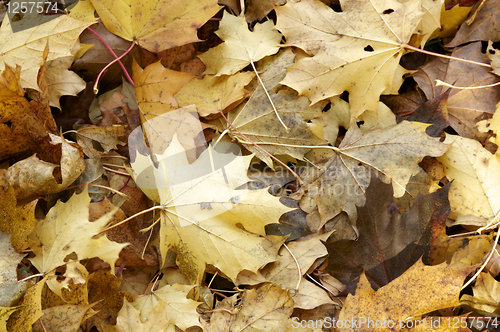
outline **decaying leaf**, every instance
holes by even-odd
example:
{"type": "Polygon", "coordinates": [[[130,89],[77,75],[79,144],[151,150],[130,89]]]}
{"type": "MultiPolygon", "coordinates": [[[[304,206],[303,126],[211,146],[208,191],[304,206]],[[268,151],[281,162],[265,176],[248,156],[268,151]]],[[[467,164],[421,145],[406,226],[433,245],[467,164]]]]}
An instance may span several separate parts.
{"type": "Polygon", "coordinates": [[[447,146],[435,138],[431,138],[424,133],[427,125],[415,122],[411,123],[403,121],[399,124],[381,129],[375,129],[365,132],[353,125],[338,148],[330,148],[336,153],[330,160],[322,164],[319,169],[312,167],[306,169],[302,176],[304,180],[304,185],[295,195],[296,199],[302,197],[301,207],[309,213],[317,206],[323,222],[327,221],[342,211],[346,211],[353,222],[356,218],[356,206],[363,206],[365,201],[365,192],[370,182],[370,170],[374,171],[386,183],[392,182],[395,197],[400,197],[404,195],[406,186],[411,176],[418,173],[420,169],[418,163],[425,155],[440,156],[447,150],[447,146]]]}

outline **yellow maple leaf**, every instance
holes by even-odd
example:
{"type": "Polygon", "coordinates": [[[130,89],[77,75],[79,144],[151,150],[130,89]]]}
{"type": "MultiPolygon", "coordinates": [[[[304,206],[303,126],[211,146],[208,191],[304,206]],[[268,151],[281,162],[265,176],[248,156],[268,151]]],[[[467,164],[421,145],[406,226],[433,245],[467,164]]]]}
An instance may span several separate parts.
{"type": "Polygon", "coordinates": [[[468,224],[480,226],[485,226],[488,220],[494,218],[500,211],[500,177],[498,171],[500,168],[500,155],[493,155],[481,145],[478,141],[471,139],[447,134],[444,143],[450,144],[450,148],[446,153],[437,159],[443,164],[446,176],[450,181],[453,180],[450,190],[449,197],[451,209],[450,218],[456,220],[456,223],[463,224],[468,224]]]}
{"type": "Polygon", "coordinates": [[[256,24],[253,32],[248,29],[248,25],[244,17],[236,17],[226,12],[221,21],[219,29],[216,33],[224,42],[224,43],[200,55],[199,58],[204,62],[207,67],[205,74],[215,74],[216,76],[233,74],[247,66],[269,55],[277,53],[279,49],[279,43],[282,37],[280,33],[274,29],[273,21],[267,21],[262,24],[256,24]]]}
{"type": "Polygon", "coordinates": [[[305,57],[289,68],[287,76],[282,82],[306,96],[314,103],[348,91],[352,114],[355,118],[367,109],[377,111],[380,94],[393,83],[395,73],[399,66],[399,61],[404,52],[404,45],[409,42],[423,15],[421,0],[412,0],[403,4],[394,0],[340,1],[343,11],[338,13],[317,0],[303,0],[295,3],[289,2],[284,6],[275,8],[278,18],[277,28],[286,36],[287,45],[300,47],[313,57],[305,57]]]}
{"type": "Polygon", "coordinates": [[[161,212],[160,249],[164,262],[168,249],[177,251],[177,262],[181,271],[192,281],[201,281],[207,263],[220,269],[225,275],[234,280],[239,272],[244,269],[255,272],[262,266],[274,260],[277,250],[272,242],[263,238],[266,224],[276,222],[282,214],[291,210],[280,203],[278,198],[270,195],[266,189],[258,190],[243,190],[235,189],[248,182],[246,170],[252,156],[243,157],[231,149],[238,148],[235,144],[219,142],[215,149],[211,145],[194,163],[189,164],[184,150],[175,136],[163,155],[157,155],[159,166],[155,169],[150,158],[138,155],[132,166],[136,183],[147,192],[150,198],[155,198],[160,205],[161,212]],[[237,226],[243,226],[244,230],[237,226]]]}
{"type": "MultiPolygon", "coordinates": [[[[51,61],[63,57],[69,57],[73,59],[76,53],[80,48],[78,41],[78,37],[85,28],[96,22],[81,22],[67,15],[60,15],[56,18],[43,15],[36,15],[36,11],[34,15],[27,15],[20,21],[12,22],[6,19],[3,23],[0,30],[0,70],[4,69],[6,64],[15,67],[16,64],[22,66],[21,77],[21,84],[23,88],[30,88],[36,90],[40,90],[37,83],[37,76],[39,69],[45,61],[43,55],[45,47],[48,43],[48,53],[46,61],[51,61]],[[30,28],[15,32],[13,31],[26,24],[30,25],[30,28]]],[[[63,60],[65,67],[54,69],[54,71],[63,72],[65,76],[70,75],[72,85],[81,87],[79,91],[85,87],[85,82],[75,74],[74,76],[67,70],[73,61],[63,60]]]]}
{"type": "Polygon", "coordinates": [[[71,253],[75,252],[79,260],[98,257],[109,264],[114,274],[114,265],[120,252],[128,243],[121,244],[108,240],[106,235],[94,238],[111,219],[116,210],[112,211],[93,222],[88,222],[90,198],[86,188],[81,194],[72,196],[66,203],[59,201],[50,209],[45,218],[39,222],[29,237],[35,244],[30,247],[36,256],[29,259],[39,272],[46,274],[58,267],[66,264],[65,259],[71,253]]]}
{"type": "Polygon", "coordinates": [[[220,8],[216,0],[185,1],[181,0],[153,0],[149,1],[133,0],[116,1],[112,0],[90,0],[108,30],[126,40],[135,42],[142,47],[152,52],[157,52],[177,46],[199,41],[196,30],[203,25],[210,18],[218,12],[220,8]]]}

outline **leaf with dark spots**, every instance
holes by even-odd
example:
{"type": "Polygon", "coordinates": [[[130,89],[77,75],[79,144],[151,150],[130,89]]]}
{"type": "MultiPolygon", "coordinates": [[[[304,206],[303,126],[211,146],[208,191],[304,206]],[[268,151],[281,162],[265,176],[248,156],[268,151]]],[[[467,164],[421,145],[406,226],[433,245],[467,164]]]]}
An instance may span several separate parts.
{"type": "Polygon", "coordinates": [[[412,209],[402,216],[394,203],[392,187],[377,178],[373,177],[366,193],[366,204],[358,210],[357,227],[359,231],[359,238],[355,241],[343,240],[326,244],[330,255],[327,271],[342,282],[352,286],[356,283],[359,276],[364,271],[368,279],[377,289],[387,284],[399,276],[422,256],[426,262],[431,252],[431,246],[439,243],[444,235],[445,222],[450,210],[448,198],[449,185],[445,186],[432,194],[420,195],[416,198],[412,209]]]}

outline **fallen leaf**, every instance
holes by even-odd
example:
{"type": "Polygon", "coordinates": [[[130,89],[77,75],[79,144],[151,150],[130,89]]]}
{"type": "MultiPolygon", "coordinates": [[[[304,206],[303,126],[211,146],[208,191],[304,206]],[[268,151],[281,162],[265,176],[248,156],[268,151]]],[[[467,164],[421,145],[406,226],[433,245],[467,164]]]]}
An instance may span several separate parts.
{"type": "Polygon", "coordinates": [[[57,160],[57,164],[52,163],[41,160],[35,155],[20,161],[9,167],[6,174],[9,184],[14,188],[16,195],[18,204],[26,203],[41,196],[57,193],[68,187],[81,174],[85,167],[85,163],[81,151],[66,140],[65,138],[49,134],[51,140],[51,144],[57,147],[53,151],[58,153],[54,156],[50,156],[57,160]]]}
{"type": "Polygon", "coordinates": [[[424,103],[411,114],[406,120],[431,124],[426,130],[427,134],[432,137],[439,137],[442,135],[444,128],[449,127],[449,118],[447,104],[451,88],[442,94],[424,103]]]}
{"type": "Polygon", "coordinates": [[[140,311],[134,308],[125,298],[122,308],[118,314],[116,326],[106,325],[104,332],[143,332],[166,331],[170,322],[164,314],[164,302],[162,301],[154,308],[145,320],[140,319],[140,311]]]}
{"type": "Polygon", "coordinates": [[[347,132],[339,148],[331,148],[336,154],[328,161],[317,166],[321,168],[310,167],[301,174],[304,180],[304,185],[292,197],[297,199],[302,197],[301,206],[306,212],[310,212],[317,206],[323,223],[329,220],[342,211],[346,211],[351,221],[356,220],[356,206],[363,206],[365,201],[365,191],[369,184],[371,176],[369,169],[376,171],[384,182],[392,182],[395,197],[400,197],[404,195],[406,186],[411,176],[418,173],[420,169],[418,163],[425,155],[440,156],[447,150],[447,146],[441,143],[435,138],[431,138],[424,133],[427,125],[415,122],[411,123],[403,121],[400,124],[381,129],[373,129],[369,131],[363,131],[354,126],[347,132]]]}
{"type": "Polygon", "coordinates": [[[199,41],[195,31],[200,27],[210,18],[218,12],[220,8],[215,0],[205,0],[187,3],[181,0],[154,0],[146,3],[136,0],[127,0],[123,2],[118,2],[111,0],[91,0],[96,11],[109,31],[126,40],[135,42],[140,46],[152,52],[156,52],[177,46],[199,41]]]}
{"type": "Polygon", "coordinates": [[[33,325],[33,332],[57,331],[64,332],[71,332],[77,330],[81,324],[85,314],[94,304],[89,305],[67,305],[48,308],[43,310],[43,316],[40,318],[43,324],[43,329],[40,323],[33,325]]]}
{"type": "Polygon", "coordinates": [[[236,304],[236,295],[230,298],[223,300],[215,309],[209,323],[202,321],[202,325],[207,332],[224,331],[230,332],[242,330],[249,327],[257,331],[278,331],[282,327],[291,315],[293,310],[293,301],[288,292],[273,284],[267,284],[255,290],[251,289],[245,291],[241,299],[241,305],[236,304]]]}
{"type": "MultiPolygon", "coordinates": [[[[428,99],[433,99],[445,92],[449,88],[435,85],[435,80],[438,79],[447,83],[462,87],[472,87],[492,84],[500,81],[500,79],[490,72],[488,68],[459,61],[444,59],[436,57],[420,68],[412,76],[424,92],[428,99]]],[[[468,90],[459,90],[453,89],[450,93],[447,105],[450,124],[457,133],[464,137],[476,139],[482,141],[487,137],[475,128],[478,121],[483,120],[493,113],[496,105],[500,100],[499,86],[468,90]]],[[[451,56],[483,63],[488,63],[481,51],[481,42],[476,42],[463,47],[455,48],[451,56]]]]}
{"type": "MultiPolygon", "coordinates": [[[[359,328],[355,331],[373,331],[368,322],[368,317],[373,321],[372,326],[377,322],[381,325],[379,331],[390,331],[394,327],[410,326],[412,319],[439,309],[458,306],[460,290],[466,276],[471,272],[472,268],[458,268],[450,267],[445,263],[434,266],[426,266],[419,260],[401,276],[386,286],[374,291],[366,277],[362,275],[354,296],[349,294],[338,318],[339,323],[356,319],[359,328]],[[364,323],[358,318],[365,317],[364,323]]],[[[421,331],[429,331],[429,324],[433,317],[428,317],[426,321],[418,320],[420,329],[410,329],[421,331]]],[[[446,331],[458,331],[458,329],[446,329],[443,320],[442,324],[446,331]]],[[[354,330],[345,327],[339,331],[354,330]]],[[[440,320],[437,316],[434,320],[440,320]]]]}
{"type": "Polygon", "coordinates": [[[276,222],[282,214],[290,209],[282,205],[277,198],[270,195],[266,190],[235,190],[247,181],[246,172],[251,156],[242,158],[234,144],[218,143],[215,149],[211,145],[193,164],[188,164],[184,150],[174,134],[172,142],[163,155],[158,156],[159,164],[158,169],[154,168],[150,159],[140,155],[132,165],[134,172],[134,179],[139,187],[144,188],[146,194],[161,204],[161,216],[160,245],[163,262],[169,249],[174,249],[177,253],[177,262],[181,272],[194,281],[202,277],[206,264],[210,264],[219,269],[230,278],[234,280],[239,272],[244,269],[255,272],[262,266],[275,259],[264,249],[271,243],[259,235],[265,235],[264,228],[266,224],[276,222]],[[239,222],[247,231],[236,227],[239,222]],[[231,257],[223,253],[232,252],[231,257]]]}
{"type": "Polygon", "coordinates": [[[35,208],[37,203],[37,199],[27,204],[18,207],[13,187],[10,187],[5,190],[0,190],[0,200],[3,202],[0,207],[0,231],[1,231],[7,234],[12,234],[11,242],[13,247],[17,252],[21,252],[33,244],[28,238],[29,235],[33,230],[38,221],[35,218],[35,208]]]}
{"type": "Polygon", "coordinates": [[[319,101],[348,91],[352,114],[354,118],[367,109],[376,111],[380,94],[393,83],[394,74],[399,66],[399,61],[404,51],[404,44],[408,42],[412,34],[420,23],[423,14],[420,1],[407,1],[405,5],[395,1],[341,1],[342,12],[338,13],[317,0],[304,0],[296,3],[289,2],[284,6],[275,8],[278,18],[277,29],[283,33],[287,41],[286,45],[299,47],[312,56],[302,59],[287,69],[288,73],[282,83],[296,90],[310,99],[313,104],[319,101]],[[359,19],[360,15],[364,17],[363,21],[359,19]]]}
{"type": "Polygon", "coordinates": [[[461,304],[472,308],[482,315],[489,316],[500,317],[500,312],[497,304],[500,300],[500,283],[495,280],[489,273],[481,273],[477,278],[474,286],[472,287],[474,295],[464,294],[460,300],[461,304]]]}
{"type": "MultiPolygon", "coordinates": [[[[500,103],[498,104],[497,105],[497,109],[494,114],[492,118],[488,120],[484,120],[477,123],[477,127],[480,132],[486,133],[490,131],[491,129],[495,135],[495,137],[490,137],[490,141],[494,143],[499,147],[500,147],[500,111],[498,111],[500,108],[500,103]]],[[[496,154],[496,155],[500,155],[500,149],[497,149],[496,154]]]]}
{"type": "Polygon", "coordinates": [[[207,74],[202,80],[194,79],[185,84],[178,93],[174,96],[181,107],[183,107],[195,104],[200,116],[205,117],[212,115],[216,115],[222,111],[226,113],[238,105],[249,93],[244,88],[256,76],[250,72],[244,72],[233,75],[216,77],[207,74]]]}
{"type": "Polygon", "coordinates": [[[48,47],[49,53],[46,61],[50,61],[67,56],[74,57],[79,47],[74,47],[81,32],[87,27],[95,23],[93,22],[81,22],[67,15],[61,15],[56,18],[43,15],[36,15],[36,11],[34,15],[29,15],[20,21],[14,22],[10,20],[5,20],[0,29],[0,70],[5,69],[5,64],[12,66],[19,65],[22,67],[21,74],[21,87],[35,90],[39,90],[37,79],[38,70],[44,64],[43,53],[44,47],[48,42],[48,47]],[[14,30],[18,29],[20,25],[26,24],[25,20],[29,20],[29,24],[30,28],[14,33],[14,30]]]}
{"type": "Polygon", "coordinates": [[[59,266],[66,265],[65,258],[73,252],[77,254],[79,260],[95,257],[99,257],[110,264],[112,272],[114,273],[114,265],[119,253],[127,244],[120,244],[109,241],[105,235],[103,235],[95,239],[92,237],[100,232],[111,218],[115,211],[113,211],[103,216],[98,220],[91,223],[88,220],[90,199],[86,189],[79,195],[74,195],[65,203],[59,201],[54,207],[50,209],[45,218],[38,223],[30,237],[34,244],[31,248],[36,257],[30,258],[30,260],[37,270],[45,275],[49,273],[59,266]]]}
{"type": "Polygon", "coordinates": [[[441,13],[441,17],[440,21],[441,25],[439,30],[434,31],[429,39],[441,38],[450,37],[454,36],[458,29],[461,25],[467,18],[472,8],[473,7],[463,7],[459,5],[455,5],[454,7],[448,10],[443,10],[441,13]]]}
{"type": "Polygon", "coordinates": [[[140,316],[141,320],[148,318],[154,313],[160,314],[167,318],[171,324],[175,325],[180,329],[185,330],[194,326],[200,326],[199,320],[199,316],[196,309],[201,303],[187,298],[188,293],[193,289],[194,285],[183,285],[175,284],[173,285],[166,285],[150,293],[152,294],[136,296],[131,305],[140,312],[140,316]],[[159,311],[158,306],[163,306],[163,310],[159,311]]]}
{"type": "MultiPolygon", "coordinates": [[[[16,270],[18,265],[25,256],[16,252],[10,243],[10,236],[0,231],[0,248],[3,254],[0,263],[0,268],[2,272],[0,276],[0,307],[6,307],[10,306],[14,303],[17,303],[25,290],[29,287],[30,283],[23,281],[18,281],[16,270]]],[[[1,314],[0,317],[4,317],[1,314]]]]}
{"type": "Polygon", "coordinates": [[[431,254],[431,250],[437,247],[445,234],[439,234],[445,227],[445,223],[450,210],[448,199],[449,186],[427,195],[420,195],[416,198],[412,209],[405,214],[400,214],[394,202],[391,186],[383,183],[375,177],[366,192],[366,204],[358,209],[358,218],[356,225],[360,236],[355,240],[343,240],[325,244],[330,255],[327,271],[343,283],[356,283],[360,274],[364,272],[364,276],[369,280],[376,289],[388,284],[402,274],[423,255],[426,260],[431,254]]]}
{"type": "Polygon", "coordinates": [[[436,158],[444,165],[446,177],[450,180],[453,180],[449,197],[452,210],[450,217],[458,224],[466,224],[471,225],[484,226],[500,212],[500,178],[498,172],[500,168],[500,157],[492,154],[484,148],[478,141],[458,136],[446,134],[445,144],[451,144],[449,149],[443,156],[436,158]]]}
{"type": "Polygon", "coordinates": [[[500,30],[495,23],[500,19],[500,2],[496,1],[485,1],[483,6],[476,12],[476,16],[472,24],[462,24],[454,38],[446,47],[455,47],[473,41],[500,40],[500,30]]]}
{"type": "Polygon", "coordinates": [[[280,33],[274,29],[272,21],[267,21],[262,24],[257,24],[252,33],[248,28],[247,23],[243,17],[236,17],[225,12],[223,18],[220,23],[219,29],[216,33],[224,42],[224,43],[200,55],[199,58],[204,62],[207,67],[205,74],[213,74],[216,76],[234,74],[248,65],[262,59],[267,56],[275,54],[279,51],[279,43],[282,37],[280,33]]]}
{"type": "Polygon", "coordinates": [[[46,278],[44,278],[26,291],[22,300],[19,304],[19,309],[11,314],[7,322],[7,331],[30,331],[33,324],[43,315],[42,311],[41,298],[42,289],[45,284],[46,278]]]}

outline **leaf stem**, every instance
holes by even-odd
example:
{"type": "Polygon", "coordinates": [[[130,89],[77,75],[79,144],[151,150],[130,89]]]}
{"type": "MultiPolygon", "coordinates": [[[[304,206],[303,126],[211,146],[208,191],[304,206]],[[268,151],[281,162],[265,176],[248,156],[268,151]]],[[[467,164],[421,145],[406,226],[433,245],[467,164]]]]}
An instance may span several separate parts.
{"type": "Polygon", "coordinates": [[[414,51],[426,54],[444,58],[456,61],[460,61],[463,62],[477,65],[489,68],[491,68],[491,65],[484,63],[464,59],[437,53],[424,50],[413,46],[408,44],[402,44],[403,47],[410,49],[414,51]]]}
{"type": "MultiPolygon", "coordinates": [[[[118,57],[114,51],[112,49],[100,35],[95,31],[89,27],[87,27],[87,29],[97,36],[101,41],[108,49],[117,60],[118,57]]],[[[134,81],[133,81],[125,67],[121,61],[121,59],[118,59],[118,61],[128,80],[131,84],[131,85],[135,87],[134,81]]]]}
{"type": "Polygon", "coordinates": [[[299,277],[298,282],[296,288],[297,292],[298,291],[301,283],[302,276],[302,272],[299,264],[296,258],[292,252],[289,248],[284,242],[283,245],[287,250],[293,259],[297,267],[298,275],[299,277]]]}
{"type": "Polygon", "coordinates": [[[267,97],[270,102],[273,109],[278,119],[282,125],[286,130],[286,132],[289,132],[290,129],[286,126],[279,115],[279,114],[275,106],[273,101],[266,88],[258,73],[254,64],[253,61],[250,61],[250,62],[255,73],[257,77],[259,82],[263,89],[267,97]]]}
{"type": "Polygon", "coordinates": [[[243,137],[247,140],[249,141],[247,142],[240,142],[244,144],[249,144],[253,145],[257,148],[279,163],[287,169],[296,177],[299,182],[300,185],[303,185],[303,181],[298,174],[297,174],[289,167],[280,160],[261,147],[250,139],[235,127],[226,117],[223,113],[221,110],[221,115],[230,126],[235,130],[243,137]]]}
{"type": "Polygon", "coordinates": [[[486,88],[493,87],[499,85],[500,85],[500,82],[495,83],[487,85],[482,86],[462,87],[458,87],[448,83],[444,82],[440,80],[436,79],[436,86],[443,86],[454,89],[465,90],[470,90],[486,88]]]}
{"type": "Polygon", "coordinates": [[[108,68],[116,62],[118,61],[131,51],[132,49],[135,45],[133,42],[130,47],[124,53],[104,67],[99,74],[94,85],[94,93],[97,94],[99,90],[98,89],[98,84],[101,77],[107,70],[108,68]]]}
{"type": "Polygon", "coordinates": [[[159,209],[163,210],[166,208],[163,206],[154,206],[150,208],[137,213],[130,217],[125,219],[122,221],[114,225],[107,228],[96,234],[96,235],[101,234],[105,232],[121,225],[138,216],[146,213],[151,211],[159,209]]]}

